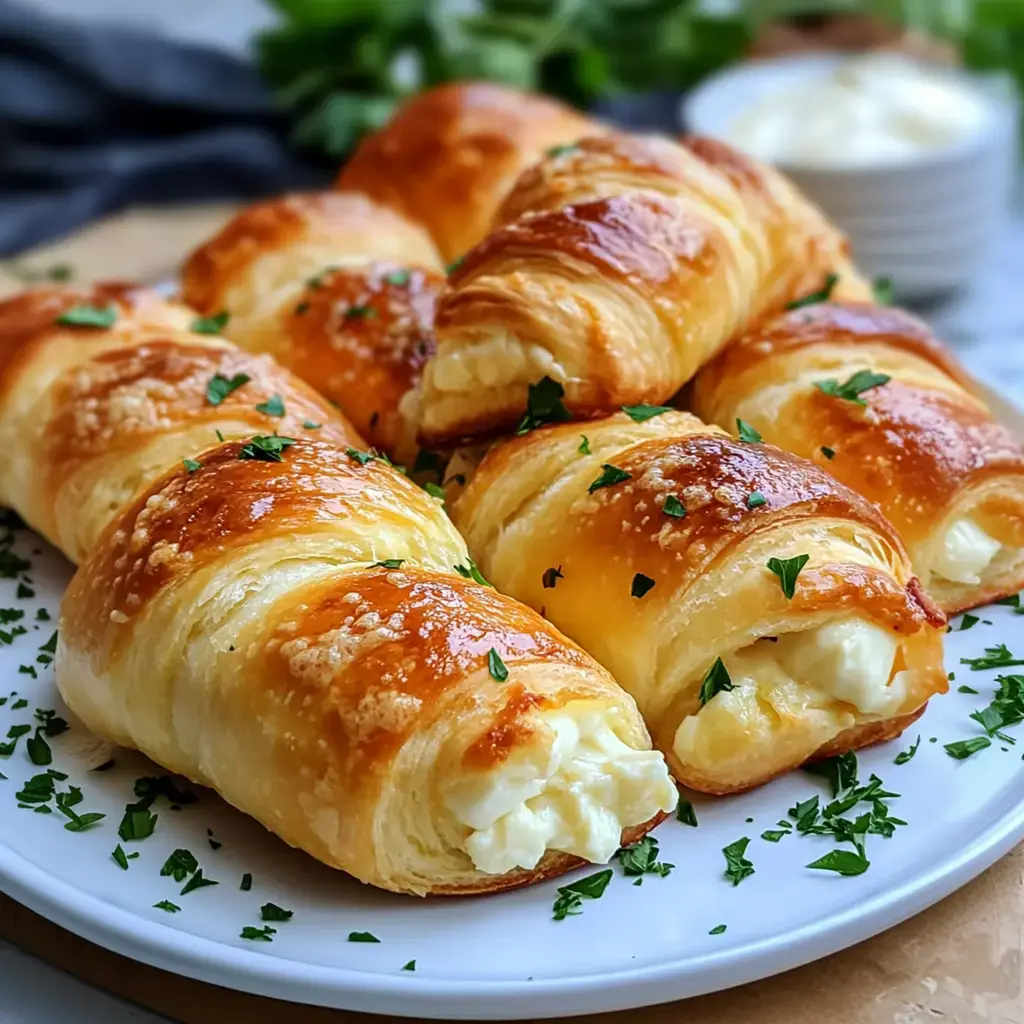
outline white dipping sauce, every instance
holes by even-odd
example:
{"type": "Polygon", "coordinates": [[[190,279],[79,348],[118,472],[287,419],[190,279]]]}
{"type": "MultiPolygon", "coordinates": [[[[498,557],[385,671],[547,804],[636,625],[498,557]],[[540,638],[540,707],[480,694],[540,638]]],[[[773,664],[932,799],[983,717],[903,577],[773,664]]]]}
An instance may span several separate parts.
{"type": "Polygon", "coordinates": [[[835,167],[857,167],[876,164],[909,163],[929,152],[957,144],[981,130],[991,118],[991,109],[979,93],[947,72],[894,54],[875,54],[850,59],[829,73],[811,76],[764,96],[726,127],[725,140],[764,161],[835,167]]]}

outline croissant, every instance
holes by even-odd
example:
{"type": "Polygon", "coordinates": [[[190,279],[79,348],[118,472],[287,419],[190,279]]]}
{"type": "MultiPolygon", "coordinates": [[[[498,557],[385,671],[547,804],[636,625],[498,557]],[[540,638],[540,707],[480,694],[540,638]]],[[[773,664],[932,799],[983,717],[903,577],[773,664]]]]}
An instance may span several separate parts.
{"type": "Polygon", "coordinates": [[[331,406],[268,358],[248,355],[221,339],[191,332],[196,313],[135,286],[115,284],[85,289],[39,289],[0,302],[0,432],[3,454],[0,464],[0,503],[13,508],[77,564],[92,550],[106,525],[140,488],[177,462],[217,442],[217,430],[225,437],[312,433],[342,445],[361,444],[359,436],[331,406]],[[215,406],[208,393],[218,379],[223,386],[236,385],[215,406]]]}
{"type": "Polygon", "coordinates": [[[194,473],[179,467],[141,492],[121,514],[73,580],[63,604],[56,678],[66,701],[90,728],[216,791],[288,842],[374,886],[416,894],[498,891],[562,872],[584,860],[605,861],[624,842],[635,841],[675,805],[675,792],[662,757],[653,750],[634,703],[596,663],[526,607],[455,572],[474,572],[463,543],[437,502],[390,466],[356,451],[301,437],[270,462],[246,457],[244,443],[231,441],[200,455],[194,473]]]}
{"type": "Polygon", "coordinates": [[[686,413],[671,411],[637,422],[623,413],[598,421],[543,427],[492,448],[454,506],[453,518],[482,570],[502,590],[534,607],[602,663],[635,698],[654,739],[678,781],[701,792],[724,793],[745,790],[805,762],[897,736],[947,684],[941,653],[945,618],[924,594],[895,531],[870,504],[813,464],[769,445],[740,442],[686,413]]]}
{"type": "Polygon", "coordinates": [[[447,83],[408,100],[382,129],[363,140],[337,180],[338,188],[360,191],[427,228],[447,262],[455,260],[485,236],[494,212],[523,169],[547,149],[600,131],[598,123],[551,99],[488,83],[447,83]]]}
{"type": "Polygon", "coordinates": [[[228,313],[224,334],[245,350],[268,353],[338,405],[372,446],[405,463],[417,454],[415,390],[432,347],[435,299],[444,282],[443,265],[427,233],[396,213],[356,193],[299,194],[258,203],[243,210],[186,260],[182,273],[183,300],[205,314],[228,313]]]}
{"type": "Polygon", "coordinates": [[[948,614],[1018,592],[1024,585],[1024,450],[1009,430],[997,423],[961,367],[920,320],[900,310],[857,303],[831,303],[796,309],[765,322],[729,348],[698,375],[691,398],[698,415],[727,427],[744,419],[770,442],[817,462],[879,507],[901,535],[924,587],[948,614]]]}
{"type": "Polygon", "coordinates": [[[634,703],[600,666],[529,609],[466,577],[480,576],[439,503],[361,445],[358,435],[336,411],[268,357],[246,354],[221,339],[188,332],[196,314],[139,289],[101,287],[85,292],[38,291],[0,303],[0,429],[8,443],[0,470],[0,498],[82,564],[64,597],[56,662],[56,681],[68,705],[91,729],[221,793],[291,844],[378,887],[414,893],[493,891],[534,881],[590,860],[607,860],[621,843],[638,840],[676,801],[663,756],[654,751],[634,703]]]}
{"type": "Polygon", "coordinates": [[[838,277],[841,294],[861,298],[867,287],[849,264],[845,239],[778,173],[712,141],[696,139],[684,147],[665,138],[609,135],[558,148],[523,174],[496,217],[497,228],[467,255],[452,276],[436,312],[437,349],[424,373],[420,437],[427,444],[444,444],[511,427],[524,409],[529,385],[547,375],[565,387],[565,408],[578,417],[594,416],[626,404],[666,401],[746,323],[838,277]]]}

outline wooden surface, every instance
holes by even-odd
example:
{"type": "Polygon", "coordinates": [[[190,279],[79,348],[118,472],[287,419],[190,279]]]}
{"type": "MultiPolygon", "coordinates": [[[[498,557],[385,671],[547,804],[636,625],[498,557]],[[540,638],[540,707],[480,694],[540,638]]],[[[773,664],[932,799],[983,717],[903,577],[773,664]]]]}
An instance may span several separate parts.
{"type": "MultiPolygon", "coordinates": [[[[652,1009],[578,1018],[596,1024],[625,1024],[642,1019],[648,1024],[684,1021],[705,1024],[917,1024],[951,1021],[960,1024],[1024,1024],[1024,845],[965,888],[933,908],[882,935],[813,965],[727,992],[652,1009]]],[[[130,961],[78,939],[0,894],[0,935],[61,969],[186,1024],[218,1024],[244,1020],[260,1024],[364,1024],[384,1018],[297,1006],[235,992],[178,977],[130,961]]],[[[231,206],[218,205],[165,211],[145,210],[123,214],[65,242],[33,254],[18,264],[36,271],[58,263],[72,263],[79,281],[119,276],[152,282],[170,277],[183,254],[206,237],[230,212],[231,206]]],[[[0,295],[22,287],[17,274],[5,274],[0,266],[0,295]]]]}

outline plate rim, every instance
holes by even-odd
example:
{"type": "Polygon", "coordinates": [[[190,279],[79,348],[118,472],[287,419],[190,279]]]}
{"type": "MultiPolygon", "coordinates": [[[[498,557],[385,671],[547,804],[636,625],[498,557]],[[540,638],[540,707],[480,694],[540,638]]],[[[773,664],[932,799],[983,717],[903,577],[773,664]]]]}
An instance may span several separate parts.
{"type": "Polygon", "coordinates": [[[697,996],[762,979],[822,958],[878,934],[929,907],[970,881],[1024,840],[1024,792],[1011,807],[963,847],[952,849],[947,857],[900,885],[778,938],[761,939],[739,947],[685,959],[686,970],[680,970],[681,959],[594,975],[527,981],[457,981],[385,974],[311,964],[243,949],[143,918],[48,873],[0,842],[0,878],[8,895],[41,915],[85,939],[137,961],[201,981],[287,1001],[354,1011],[435,1019],[522,1020],[633,1009],[697,996]]]}

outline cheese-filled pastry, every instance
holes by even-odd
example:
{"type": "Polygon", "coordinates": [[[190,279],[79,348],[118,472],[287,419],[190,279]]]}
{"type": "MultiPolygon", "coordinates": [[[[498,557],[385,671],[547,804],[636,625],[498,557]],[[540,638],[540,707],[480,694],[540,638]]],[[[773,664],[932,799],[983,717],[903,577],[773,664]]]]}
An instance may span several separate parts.
{"type": "Polygon", "coordinates": [[[269,455],[238,441],[222,444],[152,483],[123,510],[73,579],[63,604],[55,674],[64,699],[92,730],[216,791],[294,846],[375,886],[414,894],[498,891],[562,872],[584,860],[603,861],[658,822],[677,800],[663,757],[654,750],[634,703],[609,674],[534,612],[468,577],[478,575],[459,536],[436,501],[390,466],[362,452],[302,438],[269,455]]]}
{"type": "Polygon", "coordinates": [[[431,89],[407,101],[383,128],[363,140],[339,175],[337,187],[362,192],[427,228],[447,262],[459,258],[486,234],[494,212],[514,183],[519,173],[546,150],[601,131],[598,123],[550,98],[522,92],[502,85],[480,82],[455,82],[431,89]]]}
{"type": "Polygon", "coordinates": [[[500,589],[531,605],[599,660],[636,699],[657,747],[663,751],[677,780],[695,789],[716,794],[745,790],[807,761],[897,736],[947,684],[942,658],[943,614],[925,597],[896,532],[868,502],[807,461],[768,445],[739,441],[685,413],[672,411],[636,422],[624,413],[598,421],[540,428],[490,450],[455,506],[453,517],[482,570],[500,589]]]}
{"type": "Polygon", "coordinates": [[[415,389],[432,348],[435,300],[444,282],[443,264],[426,232],[395,212],[357,193],[326,192],[291,195],[250,205],[186,260],[182,272],[183,299],[206,315],[228,315],[222,332],[245,350],[269,354],[338,405],[372,446],[403,462],[416,458],[415,389]]]}
{"type": "Polygon", "coordinates": [[[436,349],[422,380],[421,437],[429,444],[451,443],[513,427],[526,405],[529,386],[548,376],[565,388],[565,408],[580,419],[612,411],[622,405],[665,402],[751,320],[824,286],[856,298],[867,294],[865,284],[849,263],[845,238],[778,173],[718,143],[697,139],[685,146],[660,136],[606,135],[555,149],[522,175],[497,216],[495,229],[456,268],[437,308],[436,349]]]}
{"type": "Polygon", "coordinates": [[[95,545],[104,528],[137,491],[171,467],[226,438],[281,434],[293,437],[311,433],[342,446],[363,444],[358,434],[333,407],[267,356],[254,356],[217,337],[196,333],[196,313],[146,290],[126,285],[99,285],[89,289],[47,288],[24,293],[0,304],[0,503],[13,509],[75,562],[80,562],[95,545]]]}
{"type": "Polygon", "coordinates": [[[937,342],[925,324],[902,310],[862,303],[830,303],[796,309],[764,323],[730,347],[698,376],[691,398],[697,414],[732,429],[741,418],[773,443],[811,459],[873,502],[899,531],[925,588],[948,614],[1018,592],[1024,585],[1024,451],[1010,430],[998,423],[954,357],[937,342]]]}

